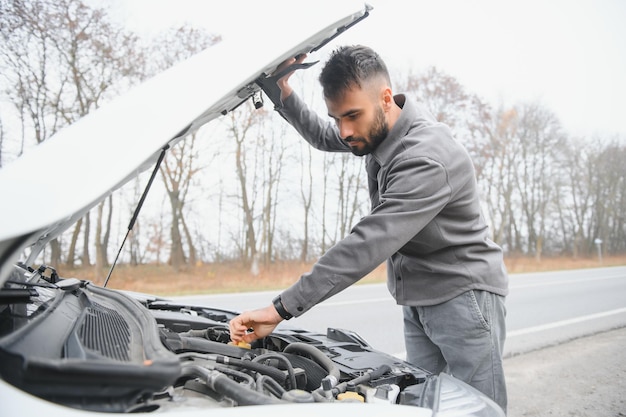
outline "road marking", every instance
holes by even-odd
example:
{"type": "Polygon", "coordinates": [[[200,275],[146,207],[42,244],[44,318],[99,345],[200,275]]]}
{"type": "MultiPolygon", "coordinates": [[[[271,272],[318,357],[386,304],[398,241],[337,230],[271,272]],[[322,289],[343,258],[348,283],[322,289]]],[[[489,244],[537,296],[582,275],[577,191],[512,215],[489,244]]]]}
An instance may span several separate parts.
{"type": "Polygon", "coordinates": [[[565,284],[579,283],[580,282],[595,281],[613,279],[624,278],[624,275],[612,275],[614,276],[594,277],[580,278],[563,280],[544,282],[524,284],[510,285],[510,289],[518,289],[538,287],[565,284]]]}
{"type": "Polygon", "coordinates": [[[591,320],[602,318],[613,315],[626,313],[626,308],[622,308],[613,310],[579,317],[571,319],[554,322],[513,331],[507,332],[507,337],[514,337],[547,330],[591,320]]]}
{"type": "MultiPolygon", "coordinates": [[[[597,319],[619,314],[626,313],[626,308],[621,308],[613,310],[579,317],[571,319],[554,322],[543,325],[536,326],[507,332],[507,338],[514,337],[547,330],[591,320],[597,319]]],[[[406,351],[394,353],[393,356],[401,359],[406,360],[406,351]]]]}
{"type": "Polygon", "coordinates": [[[343,301],[326,301],[319,304],[315,307],[329,307],[349,305],[358,304],[365,304],[382,302],[386,302],[395,303],[393,299],[394,298],[387,297],[383,298],[374,298],[357,300],[343,301]]]}

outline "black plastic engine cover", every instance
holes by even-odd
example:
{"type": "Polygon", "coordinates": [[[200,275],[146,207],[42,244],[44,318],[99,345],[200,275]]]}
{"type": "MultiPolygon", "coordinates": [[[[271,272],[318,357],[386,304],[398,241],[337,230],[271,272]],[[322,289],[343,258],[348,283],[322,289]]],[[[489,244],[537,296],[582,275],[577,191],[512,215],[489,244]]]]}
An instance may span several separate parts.
{"type": "Polygon", "coordinates": [[[87,409],[103,411],[126,411],[139,397],[157,392],[174,383],[180,374],[180,364],[176,356],[165,348],[160,340],[156,321],[145,307],[122,293],[90,285],[70,292],[58,290],[44,311],[18,330],[0,340],[0,372],[5,380],[35,395],[67,405],[78,404],[87,409]]]}

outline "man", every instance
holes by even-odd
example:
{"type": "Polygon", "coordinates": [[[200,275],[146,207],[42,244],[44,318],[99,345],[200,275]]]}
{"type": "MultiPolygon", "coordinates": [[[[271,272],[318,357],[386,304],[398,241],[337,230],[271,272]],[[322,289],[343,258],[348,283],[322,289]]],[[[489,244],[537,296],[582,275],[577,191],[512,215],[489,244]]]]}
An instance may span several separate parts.
{"type": "Polygon", "coordinates": [[[356,224],[349,235],[326,252],[313,267],[266,308],[246,312],[230,321],[231,339],[235,342],[256,340],[271,333],[280,321],[302,314],[317,304],[351,285],[387,259],[388,287],[398,304],[403,306],[405,341],[408,361],[435,373],[445,370],[488,395],[506,410],[506,390],[502,365],[502,353],[505,336],[505,315],[504,298],[508,292],[508,278],[504,267],[501,249],[488,238],[488,230],[481,213],[473,165],[467,152],[453,137],[448,127],[438,122],[417,103],[403,95],[393,95],[388,70],[379,56],[368,47],[354,46],[335,50],[320,74],[320,79],[328,112],[334,123],[325,121],[309,109],[293,91],[288,82],[289,74],[278,81],[284,106],[279,112],[314,147],[328,151],[350,151],[365,158],[372,206],[371,212],[356,224]]]}

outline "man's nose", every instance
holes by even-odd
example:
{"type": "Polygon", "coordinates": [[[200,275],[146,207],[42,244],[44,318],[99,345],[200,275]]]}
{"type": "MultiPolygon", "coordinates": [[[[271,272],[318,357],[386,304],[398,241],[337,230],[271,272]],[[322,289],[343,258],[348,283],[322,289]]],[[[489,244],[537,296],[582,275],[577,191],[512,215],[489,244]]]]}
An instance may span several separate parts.
{"type": "Polygon", "coordinates": [[[340,123],[339,130],[339,134],[342,139],[345,139],[350,137],[353,136],[354,132],[352,125],[347,122],[343,121],[340,123]]]}

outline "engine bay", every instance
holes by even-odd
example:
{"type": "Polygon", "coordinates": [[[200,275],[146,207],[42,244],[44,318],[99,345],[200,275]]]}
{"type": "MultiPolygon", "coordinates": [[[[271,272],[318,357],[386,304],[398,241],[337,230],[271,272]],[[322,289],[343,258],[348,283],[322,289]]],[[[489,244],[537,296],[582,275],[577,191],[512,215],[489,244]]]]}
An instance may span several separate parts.
{"type": "Polygon", "coordinates": [[[4,380],[38,397],[74,408],[108,412],[151,412],[166,409],[228,407],[263,404],[350,401],[419,405],[425,382],[433,375],[398,358],[375,350],[356,334],[348,330],[329,328],[325,334],[281,326],[272,334],[249,345],[235,346],[230,342],[228,321],[238,313],[203,306],[183,305],[149,296],[132,295],[75,279],[46,279],[31,269],[26,280],[18,273],[4,285],[0,310],[0,374],[4,380]]]}
{"type": "Polygon", "coordinates": [[[390,355],[374,350],[356,334],[346,330],[329,328],[326,335],[293,328],[279,328],[272,334],[247,346],[235,346],[231,344],[227,324],[233,313],[196,307],[154,303],[152,310],[165,338],[164,344],[179,356],[184,374],[190,377],[177,387],[188,396],[190,390],[195,392],[200,386],[202,394],[210,386],[210,397],[222,406],[258,404],[268,404],[280,402],[317,402],[350,401],[399,403],[416,405],[423,384],[430,375],[426,372],[390,355]],[[225,387],[218,388],[211,378],[221,379],[225,374],[238,383],[240,391],[232,398],[225,387]],[[192,320],[176,323],[171,315],[183,311],[192,316],[192,320]],[[180,325],[189,326],[188,330],[181,331],[180,325]]]}

